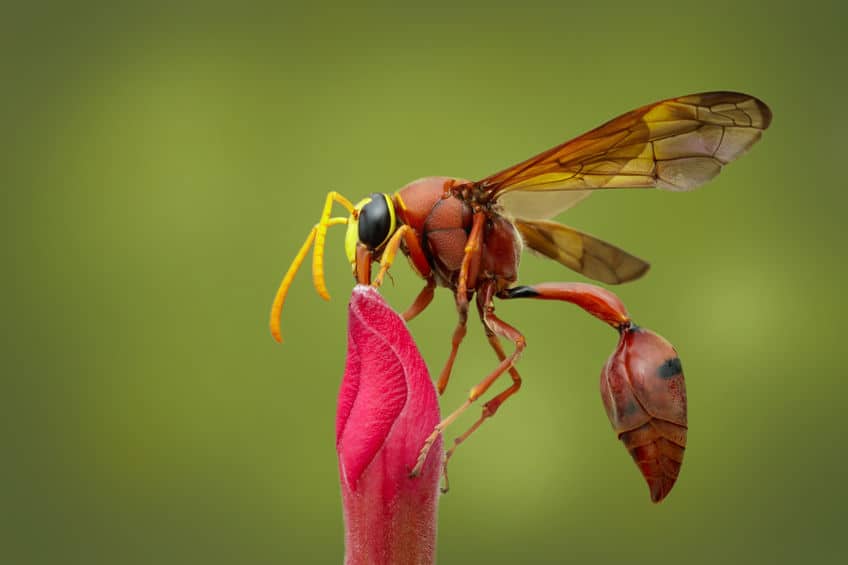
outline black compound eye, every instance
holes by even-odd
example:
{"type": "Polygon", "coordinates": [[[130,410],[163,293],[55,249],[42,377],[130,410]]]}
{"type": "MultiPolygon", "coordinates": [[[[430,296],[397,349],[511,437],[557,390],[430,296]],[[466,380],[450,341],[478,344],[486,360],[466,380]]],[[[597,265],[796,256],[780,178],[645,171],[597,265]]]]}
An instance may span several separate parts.
{"type": "Polygon", "coordinates": [[[359,214],[358,223],[358,233],[359,241],[371,249],[376,249],[388,239],[392,227],[393,219],[392,210],[390,210],[388,201],[384,195],[375,193],[371,195],[371,201],[362,207],[359,214]]]}

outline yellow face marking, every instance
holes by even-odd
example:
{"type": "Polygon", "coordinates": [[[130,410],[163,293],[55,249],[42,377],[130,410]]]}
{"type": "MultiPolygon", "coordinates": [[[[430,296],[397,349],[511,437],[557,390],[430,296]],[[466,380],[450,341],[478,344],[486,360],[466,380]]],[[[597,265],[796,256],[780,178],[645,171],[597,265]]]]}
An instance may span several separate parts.
{"type": "Polygon", "coordinates": [[[371,197],[366,197],[358,202],[353,208],[353,211],[349,220],[345,238],[345,253],[355,273],[356,266],[356,248],[358,241],[358,219],[359,211],[367,204],[371,201],[371,197]]]}
{"type": "Polygon", "coordinates": [[[396,212],[394,206],[392,199],[388,194],[382,193],[381,195],[386,202],[387,207],[389,211],[390,219],[390,225],[389,230],[384,240],[378,248],[386,244],[395,232],[397,228],[396,212]]]}

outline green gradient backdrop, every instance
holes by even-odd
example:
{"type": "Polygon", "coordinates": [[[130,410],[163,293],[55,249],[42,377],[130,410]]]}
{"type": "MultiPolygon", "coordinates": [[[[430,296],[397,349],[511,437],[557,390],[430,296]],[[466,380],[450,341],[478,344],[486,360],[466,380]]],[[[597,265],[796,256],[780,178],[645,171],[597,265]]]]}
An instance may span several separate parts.
{"type": "MultiPolygon", "coordinates": [[[[296,281],[283,319],[286,346],[275,345],[266,328],[267,309],[281,276],[332,188],[355,198],[431,174],[482,177],[646,102],[709,89],[735,89],[761,96],[774,110],[773,126],[755,149],[700,192],[681,194],[642,191],[598,194],[567,215],[568,221],[654,262],[648,278],[618,290],[637,320],[675,342],[685,363],[690,399],[690,445],[679,483],[665,504],[653,506],[640,475],[610,430],[597,391],[598,372],[616,343],[612,332],[567,304],[507,303],[498,312],[525,332],[530,343],[521,365],[526,387],[455,457],[451,493],[441,501],[439,552],[441,563],[837,563],[845,531],[845,298],[845,176],[839,173],[846,129],[844,12],[824,2],[716,3],[638,2],[570,3],[488,2],[469,8],[448,3],[284,6],[35,6],[5,10],[0,32],[2,146],[3,360],[0,560],[3,564],[340,563],[343,547],[334,444],[335,395],[343,366],[347,296],[352,285],[339,233],[330,234],[328,277],[333,302],[317,299],[306,275],[296,281]]],[[[411,327],[432,367],[442,366],[455,316],[445,291],[411,327]]],[[[460,356],[445,406],[452,407],[494,360],[475,322],[460,356]]],[[[406,307],[421,285],[401,261],[386,295],[397,308],[406,307]]],[[[556,264],[527,256],[522,282],[577,278],[556,264]]]]}

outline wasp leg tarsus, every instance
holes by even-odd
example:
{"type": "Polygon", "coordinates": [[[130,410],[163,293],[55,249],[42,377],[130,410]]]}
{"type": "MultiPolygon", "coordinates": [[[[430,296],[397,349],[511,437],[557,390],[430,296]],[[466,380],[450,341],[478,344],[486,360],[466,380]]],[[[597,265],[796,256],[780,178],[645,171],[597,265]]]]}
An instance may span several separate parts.
{"type": "Polygon", "coordinates": [[[400,243],[404,237],[411,229],[408,225],[403,225],[392,234],[383,251],[380,261],[380,269],[372,284],[375,288],[382,285],[383,279],[388,270],[391,266],[400,247],[400,243]]]}
{"type": "Polygon", "coordinates": [[[434,429],[424,442],[417,458],[414,466],[410,473],[410,477],[416,477],[420,472],[431,448],[433,444],[439,436],[452,423],[471,405],[473,401],[468,399],[463,404],[447,417],[442,420],[434,429]]]}

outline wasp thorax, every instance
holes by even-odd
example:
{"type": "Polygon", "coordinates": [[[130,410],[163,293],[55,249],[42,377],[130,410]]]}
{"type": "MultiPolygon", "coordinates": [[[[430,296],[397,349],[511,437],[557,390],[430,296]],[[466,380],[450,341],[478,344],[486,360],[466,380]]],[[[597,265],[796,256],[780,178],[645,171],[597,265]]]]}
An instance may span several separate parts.
{"type": "Polygon", "coordinates": [[[377,249],[385,243],[393,232],[395,227],[395,217],[393,204],[389,196],[384,194],[374,193],[366,204],[359,210],[358,227],[358,240],[370,249],[377,249]]]}

